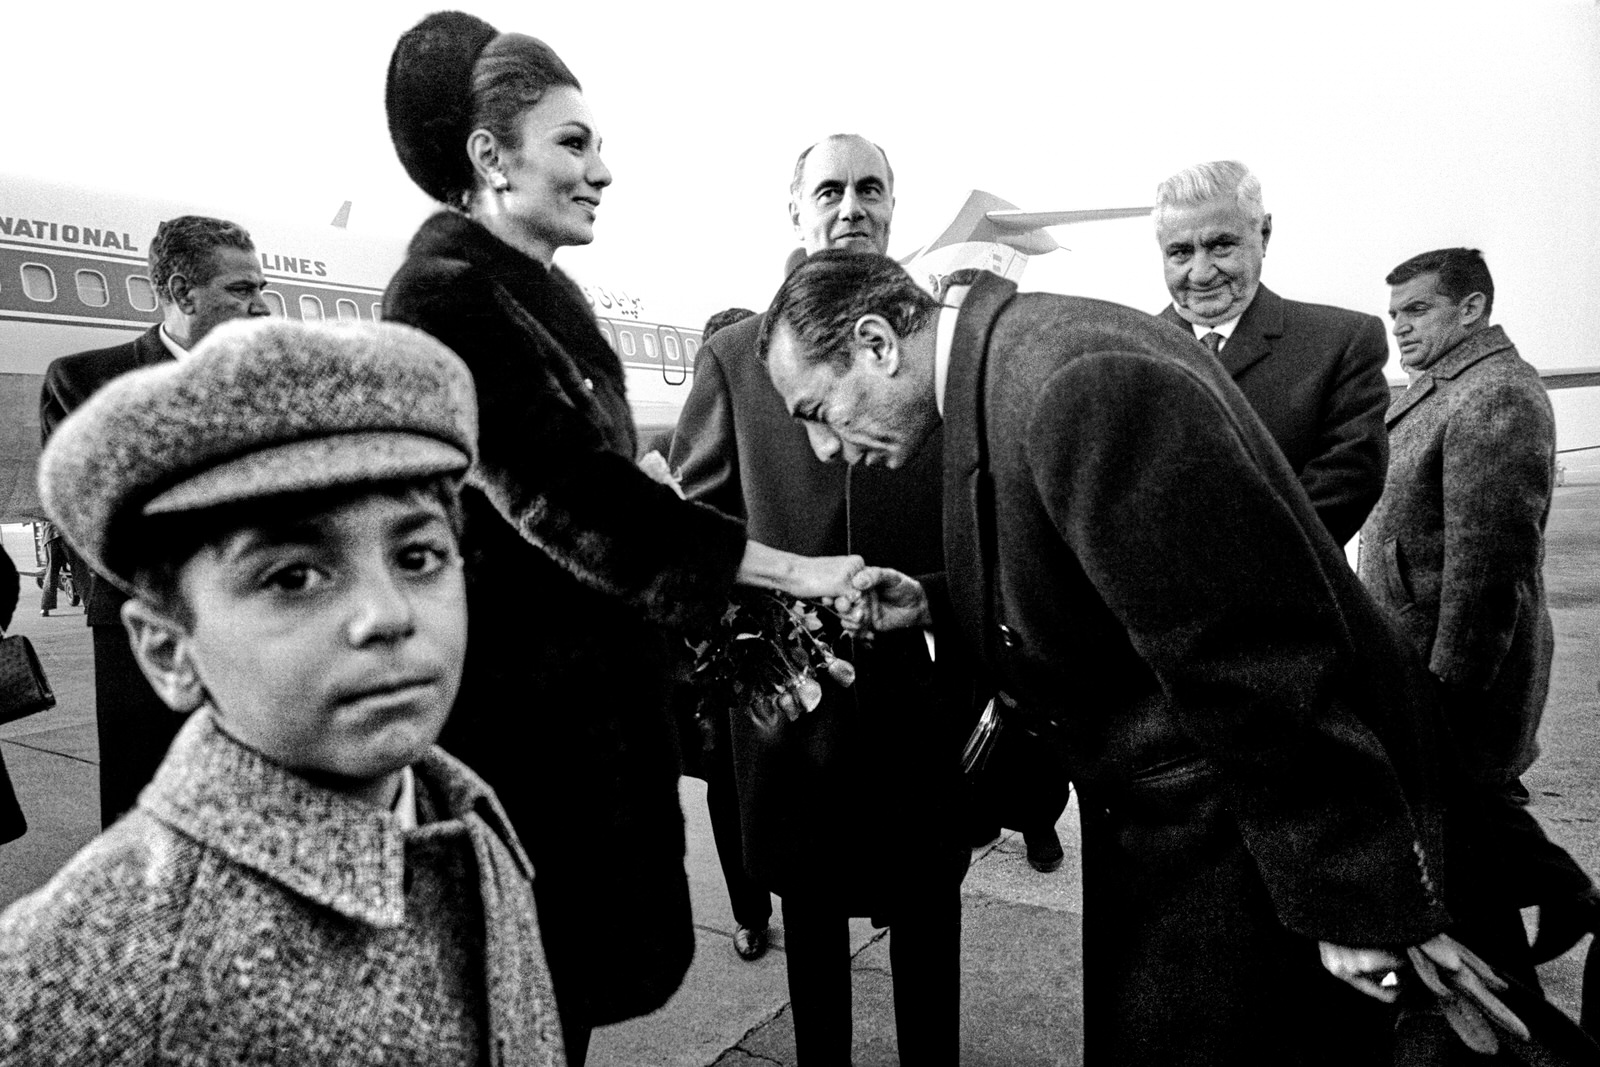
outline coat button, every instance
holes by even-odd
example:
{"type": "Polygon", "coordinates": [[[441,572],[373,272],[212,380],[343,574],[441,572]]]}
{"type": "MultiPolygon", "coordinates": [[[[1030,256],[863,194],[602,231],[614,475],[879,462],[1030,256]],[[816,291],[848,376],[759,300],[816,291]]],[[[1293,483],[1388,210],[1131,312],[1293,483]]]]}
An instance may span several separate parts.
{"type": "Polygon", "coordinates": [[[998,624],[998,632],[1003,646],[1008,649],[1014,649],[1018,647],[1020,642],[1015,630],[1007,624],[998,624]]]}
{"type": "Polygon", "coordinates": [[[583,383],[586,389],[593,391],[594,389],[594,384],[592,379],[587,377],[583,379],[583,383]]]}

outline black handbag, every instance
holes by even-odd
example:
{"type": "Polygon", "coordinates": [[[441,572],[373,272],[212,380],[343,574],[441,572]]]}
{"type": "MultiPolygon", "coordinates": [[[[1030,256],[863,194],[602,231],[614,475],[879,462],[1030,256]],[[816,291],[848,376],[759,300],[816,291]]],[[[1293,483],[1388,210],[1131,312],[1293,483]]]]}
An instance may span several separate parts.
{"type": "Polygon", "coordinates": [[[53,707],[57,701],[30,641],[25,635],[14,635],[0,639],[0,725],[53,707]]]}
{"type": "Polygon", "coordinates": [[[988,702],[964,747],[961,758],[961,771],[977,806],[1004,826],[1023,828],[1054,820],[1067,793],[1063,783],[1071,777],[1067,756],[1067,745],[1063,727],[1045,716],[1022,709],[1003,691],[988,702]]]}

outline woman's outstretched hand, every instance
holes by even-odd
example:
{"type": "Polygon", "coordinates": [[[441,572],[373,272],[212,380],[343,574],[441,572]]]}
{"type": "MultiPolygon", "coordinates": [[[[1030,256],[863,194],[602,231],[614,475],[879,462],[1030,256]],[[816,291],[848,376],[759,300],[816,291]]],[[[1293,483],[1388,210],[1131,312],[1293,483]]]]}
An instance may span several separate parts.
{"type": "Polygon", "coordinates": [[[855,576],[865,568],[864,560],[858,555],[823,556],[804,556],[771,547],[753,540],[748,542],[736,578],[740,584],[785,592],[797,598],[829,602],[846,601],[853,606],[863,595],[853,583],[855,576]]]}
{"type": "Polygon", "coordinates": [[[842,601],[853,607],[863,596],[854,583],[855,577],[865,569],[865,560],[857,555],[839,556],[796,557],[792,574],[785,579],[782,588],[794,596],[802,599],[832,601],[836,604],[842,601]]]}

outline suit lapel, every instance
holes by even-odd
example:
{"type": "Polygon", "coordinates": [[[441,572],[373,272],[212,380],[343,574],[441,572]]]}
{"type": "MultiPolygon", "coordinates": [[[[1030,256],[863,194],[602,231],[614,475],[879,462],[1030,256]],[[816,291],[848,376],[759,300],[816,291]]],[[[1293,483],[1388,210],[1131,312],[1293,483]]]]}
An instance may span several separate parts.
{"type": "Polygon", "coordinates": [[[136,364],[141,367],[156,365],[174,358],[159,334],[161,325],[157,324],[131,342],[136,364]]]}
{"type": "Polygon", "coordinates": [[[1424,375],[1411,383],[1405,391],[1392,402],[1386,414],[1386,426],[1391,428],[1412,408],[1433,392],[1435,387],[1435,378],[1430,375],[1424,375]]]}
{"type": "Polygon", "coordinates": [[[1284,335],[1284,309],[1282,299],[1262,284],[1240,319],[1238,325],[1219,353],[1219,360],[1235,381],[1248,369],[1271,354],[1274,341],[1284,335]]]}
{"type": "Polygon", "coordinates": [[[993,589],[993,496],[987,462],[985,384],[989,338],[998,315],[1015,293],[1016,285],[994,275],[984,274],[972,287],[959,312],[951,351],[945,398],[944,507],[944,543],[951,597],[955,603],[978,606],[978,613],[960,612],[962,620],[974,620],[978,626],[968,634],[988,662],[994,662],[993,589]]]}

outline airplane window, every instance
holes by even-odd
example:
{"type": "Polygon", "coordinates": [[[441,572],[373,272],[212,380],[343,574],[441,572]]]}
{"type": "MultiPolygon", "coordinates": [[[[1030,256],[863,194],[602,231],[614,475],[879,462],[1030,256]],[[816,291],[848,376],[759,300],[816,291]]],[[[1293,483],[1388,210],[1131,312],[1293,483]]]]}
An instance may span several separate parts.
{"type": "Polygon", "coordinates": [[[42,302],[53,302],[57,294],[54,273],[49,267],[34,263],[23,263],[21,269],[21,275],[24,292],[31,300],[42,302]]]}
{"type": "Polygon", "coordinates": [[[348,299],[341,298],[336,301],[336,313],[339,321],[360,321],[359,311],[355,303],[348,299]]]}
{"type": "Polygon", "coordinates": [[[636,354],[636,346],[634,337],[631,331],[626,329],[618,328],[618,333],[622,351],[623,357],[630,357],[636,354]]]}
{"type": "Polygon", "coordinates": [[[664,332],[662,336],[663,349],[667,360],[673,362],[681,361],[678,339],[670,333],[664,332]]]}
{"type": "Polygon", "coordinates": [[[106,279],[101,273],[92,270],[80,269],[74,273],[79,301],[89,307],[104,307],[110,302],[106,279]]]}
{"type": "Polygon", "coordinates": [[[262,297],[272,315],[278,317],[287,317],[286,306],[282,295],[276,291],[268,289],[262,291],[262,297]]]}
{"type": "Polygon", "coordinates": [[[135,274],[127,276],[126,283],[126,289],[129,302],[134,309],[143,312],[148,312],[156,310],[158,302],[151,281],[147,276],[135,274]]]}
{"type": "Polygon", "coordinates": [[[646,358],[653,362],[657,360],[657,349],[656,340],[653,331],[641,331],[644,345],[644,350],[646,358]]]}
{"type": "Polygon", "coordinates": [[[685,352],[687,357],[692,360],[698,352],[700,345],[699,340],[691,336],[684,337],[685,352]]]}
{"type": "Polygon", "coordinates": [[[298,298],[302,321],[322,321],[325,317],[323,306],[319,298],[309,295],[303,295],[298,298]]]}
{"type": "Polygon", "coordinates": [[[371,313],[373,321],[382,321],[382,316],[381,303],[373,303],[371,306],[371,313]]]}
{"type": "Polygon", "coordinates": [[[617,342],[612,330],[608,323],[603,320],[597,320],[597,324],[603,337],[611,348],[615,351],[617,347],[617,342]]]}

